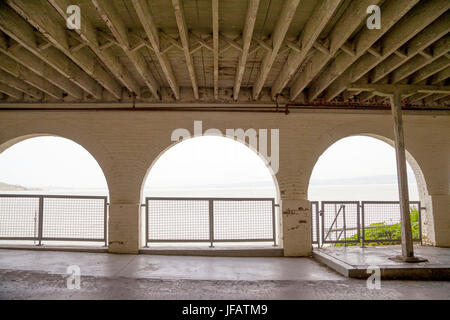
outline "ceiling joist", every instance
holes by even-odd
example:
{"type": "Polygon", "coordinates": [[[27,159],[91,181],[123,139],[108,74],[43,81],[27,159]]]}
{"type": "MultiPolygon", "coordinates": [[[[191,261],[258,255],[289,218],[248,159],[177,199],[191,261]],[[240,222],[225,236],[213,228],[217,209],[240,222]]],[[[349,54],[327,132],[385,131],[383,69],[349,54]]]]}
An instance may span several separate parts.
{"type": "Polygon", "coordinates": [[[446,0],[287,0],[278,2],[229,0],[200,2],[183,0],[108,0],[4,0],[0,4],[0,81],[3,86],[1,102],[35,101],[61,103],[93,102],[206,103],[299,103],[377,104],[387,102],[373,86],[428,86],[420,91],[410,90],[402,96],[406,104],[448,104],[449,64],[450,3],[446,0]],[[381,5],[381,24],[379,29],[369,29],[366,24],[368,6],[381,5]],[[65,23],[71,14],[66,11],[69,5],[78,5],[81,13],[80,28],[72,28],[65,23]],[[373,87],[356,88],[355,83],[373,87]]]}

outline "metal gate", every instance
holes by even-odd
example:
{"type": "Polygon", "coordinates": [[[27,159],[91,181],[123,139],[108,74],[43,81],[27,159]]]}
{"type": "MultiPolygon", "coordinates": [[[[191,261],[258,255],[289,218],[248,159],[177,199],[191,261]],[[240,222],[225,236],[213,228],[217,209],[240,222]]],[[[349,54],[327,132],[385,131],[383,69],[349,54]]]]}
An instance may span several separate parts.
{"type": "Polygon", "coordinates": [[[216,242],[273,242],[276,246],[275,202],[274,198],[195,198],[173,197],[146,197],[145,202],[145,246],[152,242],[209,242],[211,247],[216,242]]]}
{"type": "Polygon", "coordinates": [[[355,241],[360,242],[360,225],[359,202],[351,201],[332,202],[330,201],[322,201],[321,204],[322,226],[322,231],[321,235],[322,239],[321,243],[345,243],[347,238],[356,236],[355,241]]]}
{"type": "MultiPolygon", "coordinates": [[[[378,243],[382,243],[387,244],[401,241],[400,224],[400,207],[398,201],[314,201],[310,202],[312,243],[321,246],[324,244],[342,244],[347,245],[351,244],[378,243]]],[[[410,201],[411,226],[414,241],[422,241],[421,213],[422,209],[420,202],[416,201],[410,201]]]]}

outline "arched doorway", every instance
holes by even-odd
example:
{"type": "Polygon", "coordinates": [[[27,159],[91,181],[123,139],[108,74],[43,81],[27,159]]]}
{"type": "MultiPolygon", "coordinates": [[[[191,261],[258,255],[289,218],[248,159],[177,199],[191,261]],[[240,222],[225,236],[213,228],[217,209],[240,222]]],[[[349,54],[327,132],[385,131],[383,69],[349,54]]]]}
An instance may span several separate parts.
{"type": "MultiPolygon", "coordinates": [[[[370,245],[391,244],[399,243],[400,237],[400,213],[398,201],[398,191],[395,152],[392,141],[383,137],[372,135],[362,135],[343,138],[337,141],[326,149],[318,159],[311,175],[308,191],[308,198],[311,202],[312,220],[312,232],[313,242],[317,244],[347,245],[366,244],[370,245]]],[[[425,210],[425,204],[428,200],[427,188],[423,174],[419,166],[412,156],[407,151],[407,166],[411,217],[413,229],[413,237],[418,243],[426,238],[426,227],[431,213],[425,210]]]]}
{"type": "Polygon", "coordinates": [[[107,208],[108,186],[102,169],[95,159],[85,148],[73,141],[65,138],[54,136],[24,136],[8,142],[0,147],[0,209],[0,242],[7,244],[70,245],[107,245],[107,208]]]}
{"type": "Polygon", "coordinates": [[[215,246],[252,246],[278,243],[280,224],[279,214],[276,206],[279,202],[279,194],[276,179],[271,170],[259,154],[240,141],[222,136],[200,136],[175,143],[160,154],[150,167],[142,189],[142,197],[146,206],[141,217],[141,240],[143,245],[156,246],[174,245],[178,246],[201,245],[213,245],[209,238],[213,234],[215,246]]]}

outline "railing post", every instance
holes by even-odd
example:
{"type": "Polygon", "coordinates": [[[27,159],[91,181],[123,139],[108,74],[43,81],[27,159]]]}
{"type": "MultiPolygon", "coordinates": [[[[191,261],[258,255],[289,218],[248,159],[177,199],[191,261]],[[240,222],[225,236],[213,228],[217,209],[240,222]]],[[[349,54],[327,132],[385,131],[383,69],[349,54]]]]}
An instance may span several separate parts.
{"type": "Polygon", "coordinates": [[[419,226],[419,235],[421,247],[423,245],[422,232],[422,218],[421,220],[422,212],[421,203],[419,200],[418,204],[419,226]]]}
{"type": "Polygon", "coordinates": [[[44,202],[44,198],[43,196],[39,196],[39,206],[38,225],[38,246],[41,246],[42,244],[43,230],[43,214],[44,202]]]}
{"type": "Polygon", "coordinates": [[[360,202],[362,203],[358,204],[358,209],[361,210],[361,224],[362,225],[358,226],[358,231],[359,233],[361,229],[361,236],[360,234],[361,244],[361,248],[364,248],[365,236],[365,223],[364,202],[360,202]]]}
{"type": "Polygon", "coordinates": [[[346,223],[345,206],[344,204],[343,211],[343,220],[344,236],[344,246],[345,248],[347,243],[346,228],[346,223]]]}
{"type": "Polygon", "coordinates": [[[273,237],[274,245],[272,246],[277,246],[276,240],[276,236],[275,215],[275,202],[273,198],[272,201],[272,225],[273,237]]]}
{"type": "MultiPolygon", "coordinates": [[[[148,248],[148,244],[149,232],[148,228],[149,224],[148,218],[149,220],[149,207],[148,202],[149,204],[148,198],[145,198],[145,225],[145,248],[148,248]]],[[[142,207],[143,206],[139,207],[142,208],[142,207]]]]}
{"type": "Polygon", "coordinates": [[[321,247],[323,246],[325,239],[324,223],[325,221],[324,214],[325,216],[324,203],[322,200],[321,205],[321,209],[319,214],[321,215],[321,247]]]}
{"type": "Polygon", "coordinates": [[[214,200],[210,199],[209,202],[209,227],[210,243],[210,247],[212,248],[215,246],[213,245],[214,239],[214,200]]]}
{"type": "Polygon", "coordinates": [[[107,239],[107,220],[108,204],[107,199],[105,196],[104,203],[104,237],[105,245],[103,246],[107,247],[108,246],[107,239]]]}

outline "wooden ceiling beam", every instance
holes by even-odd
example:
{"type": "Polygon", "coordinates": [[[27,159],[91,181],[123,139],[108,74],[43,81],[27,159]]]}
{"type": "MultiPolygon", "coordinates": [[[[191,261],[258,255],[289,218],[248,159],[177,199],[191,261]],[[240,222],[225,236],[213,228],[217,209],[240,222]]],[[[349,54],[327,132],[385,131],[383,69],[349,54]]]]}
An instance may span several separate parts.
{"type": "Polygon", "coordinates": [[[271,50],[267,52],[263,59],[257,76],[255,82],[253,86],[253,99],[257,100],[259,96],[270,71],[281,47],[283,45],[284,39],[300,2],[300,0],[285,0],[284,3],[273,31],[271,37],[272,47],[271,45],[271,50]]]}
{"type": "Polygon", "coordinates": [[[406,64],[403,65],[399,68],[390,74],[389,78],[390,78],[392,83],[397,83],[430,64],[435,61],[442,58],[444,62],[446,60],[450,61],[450,60],[445,57],[445,55],[450,49],[450,37],[444,37],[436,43],[434,47],[432,59],[428,59],[420,55],[417,55],[406,64]]]}
{"type": "Polygon", "coordinates": [[[33,72],[23,66],[19,65],[19,78],[49,95],[50,96],[61,101],[64,97],[64,92],[60,89],[49,82],[44,78],[39,76],[33,72]]]}
{"type": "Polygon", "coordinates": [[[219,98],[219,0],[212,0],[212,14],[213,36],[213,75],[214,98],[217,99],[219,98]]]}
{"type": "MultiPolygon", "coordinates": [[[[0,82],[1,82],[22,92],[34,98],[39,100],[43,98],[43,93],[39,90],[32,86],[22,80],[15,77],[3,70],[0,70],[0,82]]],[[[1,61],[0,63],[0,69],[1,67],[1,61]]]]}
{"type": "Polygon", "coordinates": [[[0,82],[0,92],[1,92],[11,97],[19,100],[23,99],[24,93],[10,86],[0,82]]]}
{"type": "MultiPolygon", "coordinates": [[[[398,0],[394,2],[388,2],[384,12],[384,22],[381,27],[387,24],[386,20],[393,21],[391,24],[395,24],[383,38],[380,45],[382,49],[382,54],[379,58],[372,55],[363,55],[365,47],[357,44],[357,52],[361,52],[361,58],[348,64],[345,63],[332,66],[338,75],[325,73],[318,79],[312,88],[311,93],[311,97],[317,97],[322,91],[328,87],[325,97],[327,101],[331,100],[343,91],[349,84],[358,80],[401,47],[404,44],[411,39],[435,20],[443,13],[450,8],[450,2],[447,0],[431,0],[421,3],[405,15],[398,23],[393,22],[399,19],[398,15],[403,14],[412,1],[398,0]],[[388,17],[390,12],[395,17],[388,17]],[[396,7],[403,4],[407,1],[400,7],[396,7]]],[[[371,46],[370,42],[367,41],[368,37],[365,37],[364,43],[371,46]]]]}
{"type": "Polygon", "coordinates": [[[195,99],[199,100],[199,94],[197,80],[193,60],[190,51],[189,33],[185,18],[182,4],[182,0],[172,0],[172,3],[174,10],[176,20],[184,54],[187,66],[195,99]]]}
{"type": "MultiPolygon", "coordinates": [[[[381,9],[383,13],[383,22],[380,29],[369,29],[364,26],[360,32],[353,38],[353,44],[355,53],[354,55],[342,54],[337,55],[334,60],[310,85],[308,92],[308,97],[310,100],[316,98],[330,85],[337,79],[354,63],[362,56],[368,52],[376,42],[394,26],[396,22],[406,15],[420,0],[397,0],[399,1],[385,2],[381,9]]],[[[378,59],[380,58],[371,54],[366,54],[373,59],[378,59]]],[[[368,15],[363,15],[364,19],[368,15]]]]}
{"type": "Polygon", "coordinates": [[[320,0],[302,31],[298,42],[300,51],[293,50],[289,55],[274,83],[271,89],[271,94],[273,99],[282,91],[297,71],[297,70],[303,62],[311,48],[316,44],[321,33],[329,21],[336,11],[338,7],[342,4],[343,0],[320,0]]]}
{"type": "Polygon", "coordinates": [[[401,92],[402,96],[405,95],[418,92],[419,93],[450,93],[450,86],[428,85],[421,85],[399,84],[381,84],[355,83],[351,84],[347,90],[352,91],[373,91],[380,95],[387,94],[391,93],[395,91],[401,92]]]}
{"type": "MultiPolygon", "coordinates": [[[[64,98],[64,91],[50,83],[46,78],[40,76],[21,65],[6,55],[0,52],[0,68],[7,72],[14,78],[19,81],[11,79],[5,75],[11,82],[7,84],[10,85],[16,83],[19,87],[22,80],[31,86],[38,89],[56,99],[61,100],[64,98]]],[[[37,94],[38,97],[42,95],[34,91],[30,90],[32,92],[25,92],[33,97],[33,92],[37,94]]],[[[20,90],[25,89],[25,86],[15,88],[20,90]]]]}
{"type": "Polygon", "coordinates": [[[239,57],[238,65],[236,71],[233,89],[233,96],[234,100],[237,100],[239,95],[240,90],[246,65],[249,54],[249,51],[252,40],[255,23],[257,17],[257,13],[260,1],[261,0],[249,0],[246,13],[246,17],[243,31],[242,36],[243,40],[242,51],[239,57]]]}
{"type": "Polygon", "coordinates": [[[43,61],[56,70],[67,79],[77,85],[76,87],[72,83],[73,90],[67,90],[65,92],[78,97],[83,95],[77,86],[82,88],[99,100],[102,96],[102,90],[99,84],[57,49],[51,46],[44,50],[40,50],[34,33],[34,29],[20,16],[3,2],[0,2],[0,29],[38,58],[30,61],[21,61],[21,63],[33,63],[36,59],[41,65],[43,61]]]}
{"type": "MultiPolygon", "coordinates": [[[[155,98],[160,99],[160,86],[152,74],[147,62],[139,51],[131,50],[128,31],[122,19],[116,9],[113,2],[109,0],[91,0],[103,20],[106,24],[125,53],[143,79],[149,89],[155,97],[155,98]]],[[[140,95],[138,83],[134,83],[132,91],[138,95],[140,95]]]]}
{"type": "MultiPolygon", "coordinates": [[[[418,62],[421,63],[420,68],[417,68],[415,62],[418,60],[414,60],[409,63],[413,66],[411,68],[407,65],[403,65],[407,71],[400,70],[402,75],[407,74],[407,75],[401,77],[397,75],[397,80],[392,84],[398,83],[409,75],[413,74],[410,80],[410,84],[421,84],[430,77],[437,74],[436,78],[431,79],[431,84],[435,85],[438,84],[449,77],[449,73],[450,59],[447,58],[445,54],[438,54],[439,50],[434,51],[440,57],[432,60],[435,62],[429,63],[424,63],[423,60],[418,62]]],[[[371,98],[376,94],[367,92],[361,95],[361,101],[365,101],[371,98]]],[[[412,102],[419,100],[426,96],[415,95],[414,99],[408,98],[415,94],[409,94],[405,96],[412,102]]],[[[418,56],[417,59],[420,60],[420,58],[425,59],[422,57],[418,56]]]]}
{"type": "MultiPolygon", "coordinates": [[[[37,75],[46,79],[51,83],[65,92],[77,99],[83,99],[83,91],[80,87],[60,73],[45,63],[35,55],[20,45],[13,51],[9,50],[0,40],[0,52],[12,60],[37,74],[37,75]]],[[[18,66],[17,71],[5,70],[18,77],[18,66]]]]}
{"type": "MultiPolygon", "coordinates": [[[[387,73],[383,79],[389,79],[390,83],[398,83],[417,71],[442,57],[446,58],[444,57],[450,48],[450,37],[444,37],[436,42],[433,46],[433,55],[431,59],[429,59],[417,54],[411,58],[410,57],[406,58],[408,62],[403,64],[393,72],[387,73]]],[[[366,93],[360,97],[365,101],[371,98],[374,95],[370,93],[366,93]]],[[[398,61],[398,57],[396,55],[392,55],[388,60],[392,58],[398,61]]],[[[371,77],[373,83],[379,82],[371,77]]],[[[415,40],[416,38],[412,39],[415,40]]]]}
{"type": "Polygon", "coordinates": [[[447,68],[450,66],[450,60],[446,57],[444,56],[440,58],[429,64],[421,69],[415,73],[412,77],[411,83],[415,84],[418,83],[447,68]]]}
{"type": "MultiPolygon", "coordinates": [[[[441,84],[450,77],[450,67],[448,67],[434,75],[433,76],[430,82],[431,85],[437,85],[441,84]]],[[[410,102],[416,102],[426,97],[431,94],[417,94],[407,100],[410,102]]],[[[434,100],[439,100],[440,98],[436,96],[434,100]]]]}
{"type": "MultiPolygon", "coordinates": [[[[123,84],[130,92],[140,93],[140,88],[136,81],[111,50],[107,49],[113,45],[121,46],[120,45],[117,40],[109,34],[105,32],[96,30],[92,23],[85,14],[81,11],[82,28],[74,30],[95,54],[98,58],[108,69],[114,76],[116,78],[112,78],[111,89],[115,91],[114,97],[120,99],[123,84]],[[107,40],[104,44],[100,45],[99,38],[107,40]]],[[[48,0],[50,3],[63,18],[67,19],[68,15],[65,10],[70,3],[70,0],[48,0]]]]}
{"type": "MultiPolygon", "coordinates": [[[[298,96],[320,73],[327,65],[330,60],[337,54],[340,55],[344,55],[349,54],[344,52],[338,53],[339,49],[346,45],[347,40],[352,36],[355,31],[366,19],[367,15],[366,13],[368,6],[377,4],[382,0],[360,0],[358,1],[353,1],[331,31],[327,39],[329,53],[324,53],[319,51],[314,54],[311,59],[303,63],[302,72],[298,72],[298,77],[290,88],[290,99],[295,100],[298,96]]],[[[353,48],[350,57],[355,55],[353,48]]]]}
{"type": "Polygon", "coordinates": [[[422,31],[415,37],[407,43],[406,51],[406,55],[400,56],[395,53],[400,51],[397,50],[389,57],[372,70],[371,75],[371,82],[377,82],[410,60],[416,55],[430,46],[436,41],[447,34],[450,30],[450,12],[449,14],[445,14],[439,18],[429,26],[422,31]]]}
{"type": "Polygon", "coordinates": [[[94,55],[88,50],[83,49],[72,53],[68,43],[65,23],[60,23],[50,14],[53,9],[46,0],[35,0],[31,1],[23,0],[6,0],[9,6],[36,28],[56,48],[61,52],[60,59],[68,59],[72,61],[82,70],[108,90],[116,97],[120,97],[121,88],[114,85],[117,81],[107,72],[103,68],[100,64],[96,63],[94,55]]]}
{"type": "Polygon", "coordinates": [[[165,53],[161,50],[160,39],[160,34],[152,16],[150,10],[147,0],[131,0],[135,10],[148,38],[152,48],[159,63],[166,79],[176,99],[180,99],[179,85],[176,79],[171,65],[165,53]]]}

